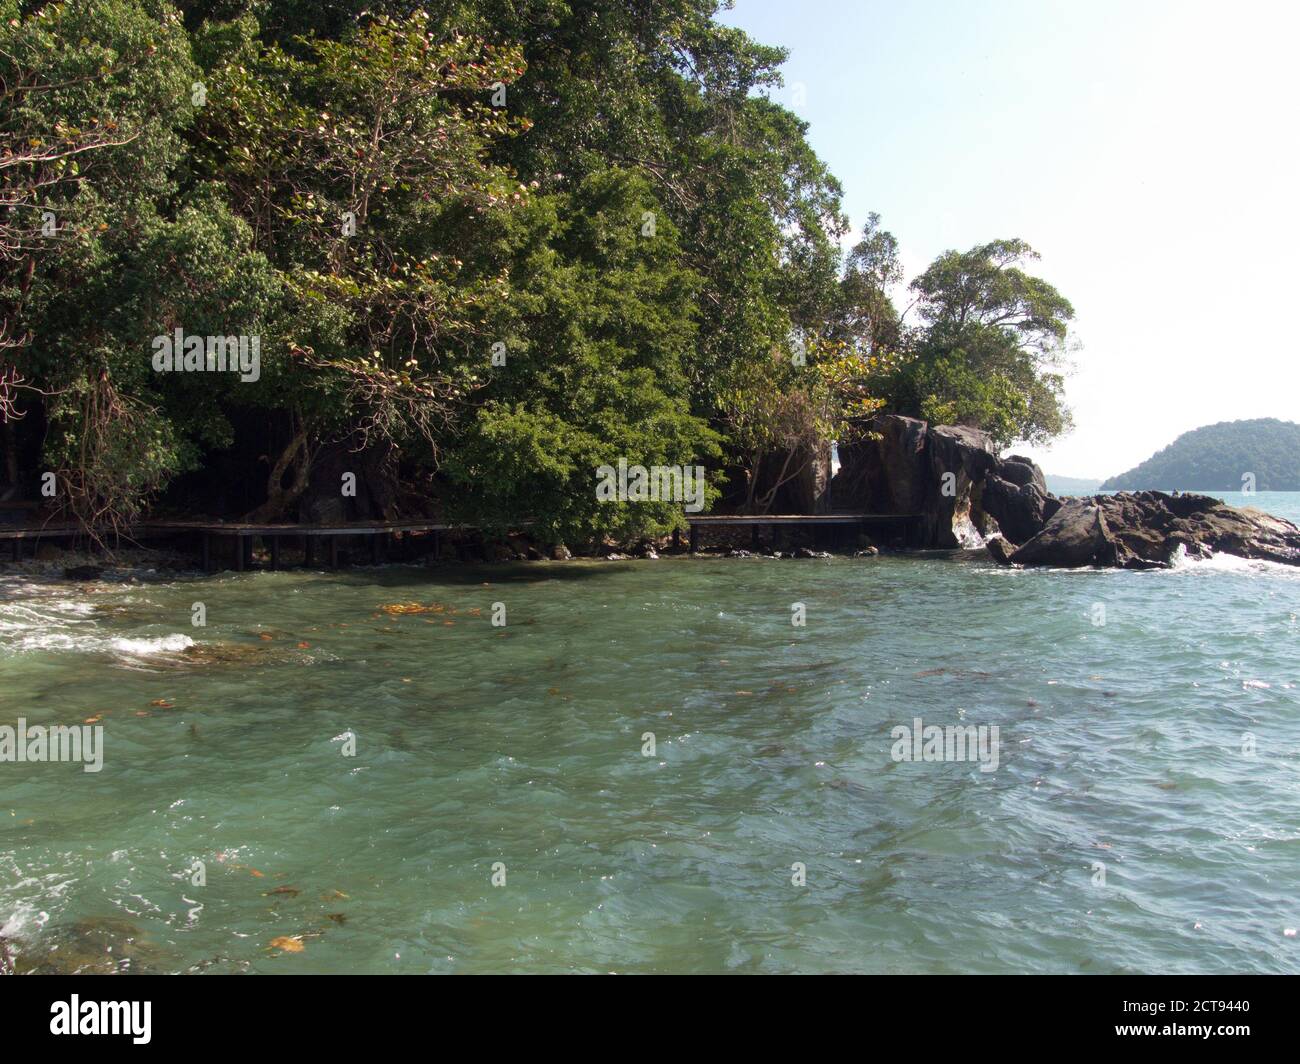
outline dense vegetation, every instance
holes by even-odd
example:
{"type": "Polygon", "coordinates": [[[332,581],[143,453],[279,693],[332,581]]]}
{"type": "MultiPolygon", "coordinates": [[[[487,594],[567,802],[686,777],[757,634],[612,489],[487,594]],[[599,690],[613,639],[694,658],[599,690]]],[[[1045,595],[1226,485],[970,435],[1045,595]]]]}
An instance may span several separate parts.
{"type": "Polygon", "coordinates": [[[602,506],[594,491],[594,468],[618,462],[707,467],[711,495],[759,509],[861,415],[882,409],[987,428],[1000,443],[1045,439],[1067,428],[1058,367],[1072,308],[1050,285],[1022,271],[1034,251],[1016,239],[943,255],[910,286],[916,319],[908,323],[888,296],[902,281],[896,240],[873,217],[845,261],[839,185],[808,145],[803,122],[773,99],[784,54],[714,20],[714,0],[454,0],[420,3],[403,0],[82,0],[63,4],[0,0],[0,398],[5,460],[0,492],[35,494],[42,471],[55,472],[55,504],[94,527],[126,523],[149,505],[264,519],[310,517],[351,470],[361,482],[356,506],[389,516],[437,511],[496,528],[528,516],[543,538],[566,540],[663,532],[680,522],[681,505],[661,500],[602,506]],[[158,337],[255,337],[258,373],[158,371],[158,337]]]}
{"type": "Polygon", "coordinates": [[[1242,491],[1247,484],[1260,491],[1300,491],[1300,424],[1270,418],[1217,423],[1184,433],[1168,446],[1131,470],[1104,482],[1102,490],[1135,490],[1242,491]]]}

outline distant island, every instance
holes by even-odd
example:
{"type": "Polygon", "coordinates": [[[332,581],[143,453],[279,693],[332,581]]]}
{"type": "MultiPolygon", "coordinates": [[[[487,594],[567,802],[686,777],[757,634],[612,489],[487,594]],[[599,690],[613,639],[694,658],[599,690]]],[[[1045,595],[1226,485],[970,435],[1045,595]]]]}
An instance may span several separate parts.
{"type": "Polygon", "coordinates": [[[1044,475],[1048,490],[1054,495],[1063,496],[1091,495],[1100,490],[1102,483],[1101,478],[1084,478],[1056,475],[1048,473],[1044,475]]]}
{"type": "Polygon", "coordinates": [[[1133,490],[1156,489],[1202,491],[1241,491],[1247,474],[1253,474],[1255,491],[1300,491],[1300,424],[1272,418],[1214,423],[1185,433],[1171,444],[1131,470],[1106,480],[1100,490],[1133,490]]]}

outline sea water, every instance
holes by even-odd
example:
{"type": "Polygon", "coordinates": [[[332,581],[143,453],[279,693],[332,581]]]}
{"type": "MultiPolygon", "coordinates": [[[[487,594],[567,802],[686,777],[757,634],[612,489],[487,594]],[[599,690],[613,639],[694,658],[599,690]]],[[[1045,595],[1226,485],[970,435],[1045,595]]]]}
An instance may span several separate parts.
{"type": "MultiPolygon", "coordinates": [[[[67,763],[0,763],[0,936],[19,970],[207,972],[1297,972],[1300,958],[1300,570],[1221,557],[1155,572],[1002,569],[974,553],[830,560],[706,559],[176,575],[150,574],[83,585],[0,574],[0,725],[102,727],[102,771],[67,763]],[[997,729],[998,763],[896,757],[897,733],[922,724],[997,729]]],[[[1228,498],[1300,519],[1300,495],[1228,498]]]]}

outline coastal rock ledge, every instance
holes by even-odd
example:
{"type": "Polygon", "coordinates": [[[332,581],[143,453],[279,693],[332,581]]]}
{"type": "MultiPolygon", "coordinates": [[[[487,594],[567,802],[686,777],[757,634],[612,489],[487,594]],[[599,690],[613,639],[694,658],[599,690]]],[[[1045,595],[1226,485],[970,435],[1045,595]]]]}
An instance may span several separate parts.
{"type": "Polygon", "coordinates": [[[1207,495],[1145,491],[1067,499],[1039,532],[1012,552],[993,555],[1005,564],[1064,567],[1102,566],[1140,569],[1167,568],[1181,548],[1190,557],[1206,557],[1218,551],[1248,559],[1300,565],[1300,528],[1289,522],[1252,508],[1235,508],[1207,495]]]}

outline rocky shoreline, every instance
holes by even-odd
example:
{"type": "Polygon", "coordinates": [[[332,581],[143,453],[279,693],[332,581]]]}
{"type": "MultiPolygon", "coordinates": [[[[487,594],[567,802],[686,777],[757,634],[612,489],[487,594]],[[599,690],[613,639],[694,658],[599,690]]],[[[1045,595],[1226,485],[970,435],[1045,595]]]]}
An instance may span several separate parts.
{"type": "MultiPolygon", "coordinates": [[[[832,554],[874,558],[881,550],[982,550],[1002,565],[1060,567],[1169,568],[1179,557],[1206,558],[1219,552],[1246,559],[1300,566],[1300,527],[1257,509],[1234,507],[1207,495],[1151,491],[1059,498],[1048,491],[1042,469],[1025,456],[1000,457],[988,434],[965,426],[933,426],[918,419],[883,414],[861,423],[858,441],[840,447],[841,468],[832,477],[829,447],[808,461],[806,473],[782,501],[789,512],[824,513],[837,511],[913,516],[905,532],[878,544],[861,535],[833,549],[832,554]]],[[[470,536],[422,555],[418,539],[410,561],[474,564],[485,562],[568,561],[576,556],[566,546],[535,543],[525,534],[485,542],[470,536]]],[[[132,550],[125,559],[50,550],[36,567],[71,580],[93,580],[112,568],[181,570],[193,567],[183,553],[132,550]]],[[[754,550],[745,532],[716,529],[702,554],[713,557],[830,558],[815,539],[788,543],[785,550],[754,550]]],[[[627,545],[602,544],[580,553],[588,558],[619,561],[687,553],[677,541],[666,538],[627,545]]],[[[0,568],[4,572],[26,571],[24,562],[0,568]]]]}
{"type": "Polygon", "coordinates": [[[885,414],[863,423],[863,441],[840,449],[841,469],[828,483],[828,502],[835,507],[878,513],[921,513],[912,546],[931,549],[984,547],[995,561],[1009,566],[1169,568],[1179,555],[1203,559],[1216,553],[1300,566],[1300,527],[1257,509],[1232,507],[1211,496],[1153,491],[1059,498],[1048,492],[1042,471],[1025,456],[1000,457],[987,433],[961,426],[933,426],[916,419],[885,414]]]}
{"type": "Polygon", "coordinates": [[[994,557],[1007,564],[1062,566],[1068,567],[1095,566],[1135,569],[1168,568],[1179,554],[1202,559],[1220,552],[1248,559],[1300,566],[1300,528],[1287,521],[1252,508],[1235,508],[1206,495],[1146,491],[1067,499],[1043,528],[1025,543],[1007,555],[1000,548],[994,557]]]}

